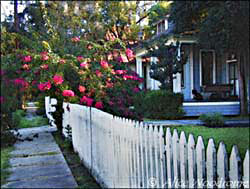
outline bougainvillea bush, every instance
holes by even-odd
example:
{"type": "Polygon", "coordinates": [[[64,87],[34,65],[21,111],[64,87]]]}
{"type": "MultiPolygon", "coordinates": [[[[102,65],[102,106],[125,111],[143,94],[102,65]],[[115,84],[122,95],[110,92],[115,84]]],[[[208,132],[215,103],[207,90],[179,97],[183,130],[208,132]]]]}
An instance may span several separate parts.
{"type": "Polygon", "coordinates": [[[85,48],[88,53],[81,55],[65,54],[63,57],[53,52],[48,43],[44,41],[42,43],[44,51],[38,53],[25,50],[18,50],[13,54],[3,57],[4,65],[2,71],[7,70],[7,62],[11,63],[16,74],[16,78],[13,79],[11,84],[22,86],[21,91],[28,91],[38,95],[43,97],[48,96],[54,97],[58,100],[58,104],[57,108],[60,113],[58,117],[61,123],[61,115],[62,111],[61,106],[63,101],[66,102],[76,103],[104,110],[115,115],[137,119],[141,117],[130,108],[133,103],[133,95],[139,91],[138,85],[143,81],[136,73],[129,68],[129,61],[134,61],[134,53],[128,48],[124,48],[118,40],[102,46],[87,42],[78,38],[71,38],[72,45],[76,45],[80,48],[85,48]],[[119,47],[114,50],[113,47],[119,47]]]}

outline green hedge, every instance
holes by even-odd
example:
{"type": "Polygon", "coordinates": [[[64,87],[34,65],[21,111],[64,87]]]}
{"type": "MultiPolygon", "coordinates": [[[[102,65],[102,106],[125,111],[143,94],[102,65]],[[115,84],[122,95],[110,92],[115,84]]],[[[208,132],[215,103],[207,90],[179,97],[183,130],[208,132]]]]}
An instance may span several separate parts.
{"type": "Polygon", "coordinates": [[[211,113],[207,114],[203,114],[198,118],[207,126],[214,127],[219,126],[223,126],[225,122],[223,115],[219,113],[211,113]]]}
{"type": "Polygon", "coordinates": [[[152,91],[142,92],[137,94],[134,106],[135,110],[145,118],[154,119],[180,119],[184,114],[183,108],[182,110],[183,95],[178,93],[174,93],[170,91],[164,90],[154,90],[152,91]]]}

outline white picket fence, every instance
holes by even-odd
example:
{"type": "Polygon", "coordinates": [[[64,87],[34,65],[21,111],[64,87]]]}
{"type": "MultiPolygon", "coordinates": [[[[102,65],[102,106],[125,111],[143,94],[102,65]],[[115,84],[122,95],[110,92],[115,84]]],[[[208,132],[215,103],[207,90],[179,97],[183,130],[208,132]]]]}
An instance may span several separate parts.
{"type": "Polygon", "coordinates": [[[168,127],[165,135],[161,125],[146,125],[140,122],[113,116],[97,109],[74,104],[64,103],[63,126],[70,125],[72,129],[72,140],[74,149],[79,155],[85,166],[89,168],[91,172],[96,179],[103,187],[116,188],[216,188],[241,188],[239,187],[249,188],[249,150],[247,150],[243,163],[241,160],[238,151],[237,146],[233,146],[230,157],[228,157],[224,142],[220,143],[217,151],[213,139],[209,139],[207,148],[205,148],[203,140],[200,135],[196,143],[192,134],[187,137],[183,131],[179,136],[175,129],[172,134],[168,127]]]}
{"type": "Polygon", "coordinates": [[[46,96],[45,99],[45,107],[46,115],[49,121],[49,123],[50,125],[55,127],[56,126],[55,124],[55,120],[51,114],[51,113],[56,111],[56,108],[53,106],[57,104],[57,100],[55,98],[51,98],[48,96],[46,96]]]}

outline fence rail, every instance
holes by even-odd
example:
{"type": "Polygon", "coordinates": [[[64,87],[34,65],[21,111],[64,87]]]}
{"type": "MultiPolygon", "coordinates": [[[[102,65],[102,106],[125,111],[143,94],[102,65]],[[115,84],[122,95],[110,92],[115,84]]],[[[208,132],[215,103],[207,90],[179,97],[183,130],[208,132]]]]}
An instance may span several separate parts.
{"type": "Polygon", "coordinates": [[[209,139],[207,148],[205,148],[203,140],[200,135],[196,143],[192,134],[187,137],[184,132],[180,132],[180,137],[175,129],[172,134],[168,127],[164,135],[163,125],[146,125],[140,122],[113,116],[97,109],[74,104],[64,103],[63,127],[70,126],[72,129],[72,140],[74,149],[79,155],[85,166],[89,168],[96,179],[102,186],[114,188],[120,187],[131,188],[147,188],[151,187],[158,188],[238,188],[249,188],[249,150],[247,150],[243,162],[240,158],[237,146],[233,146],[230,157],[228,157],[224,143],[220,142],[218,150],[216,150],[213,139],[209,139]]]}

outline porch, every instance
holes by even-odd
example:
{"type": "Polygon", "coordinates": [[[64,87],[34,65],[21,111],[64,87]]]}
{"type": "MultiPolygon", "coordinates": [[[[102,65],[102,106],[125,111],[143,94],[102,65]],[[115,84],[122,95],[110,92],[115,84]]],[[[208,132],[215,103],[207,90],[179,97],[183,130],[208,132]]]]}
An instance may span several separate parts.
{"type": "Polygon", "coordinates": [[[185,101],[187,102],[183,102],[183,108],[186,113],[185,116],[199,116],[202,114],[204,114],[216,112],[220,113],[223,115],[239,115],[240,113],[240,102],[238,101],[224,101],[216,102],[202,101],[198,102],[194,101],[185,101]]]}

